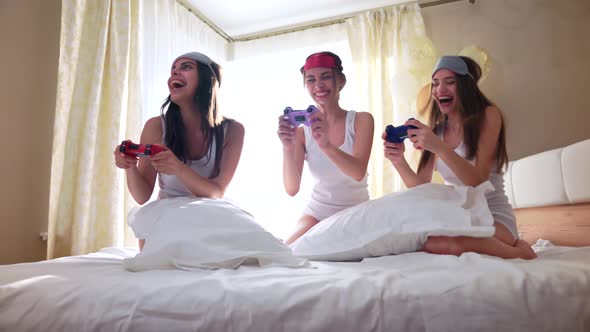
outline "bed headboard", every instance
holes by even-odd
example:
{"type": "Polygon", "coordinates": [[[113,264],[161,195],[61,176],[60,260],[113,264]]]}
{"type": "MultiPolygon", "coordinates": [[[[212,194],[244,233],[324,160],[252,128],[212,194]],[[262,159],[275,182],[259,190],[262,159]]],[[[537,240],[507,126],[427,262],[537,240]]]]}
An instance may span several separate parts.
{"type": "Polygon", "coordinates": [[[519,233],[523,239],[532,244],[539,238],[548,240],[557,245],[574,246],[590,246],[590,139],[561,148],[547,151],[510,162],[505,175],[505,187],[509,200],[513,207],[517,218],[519,233]]]}

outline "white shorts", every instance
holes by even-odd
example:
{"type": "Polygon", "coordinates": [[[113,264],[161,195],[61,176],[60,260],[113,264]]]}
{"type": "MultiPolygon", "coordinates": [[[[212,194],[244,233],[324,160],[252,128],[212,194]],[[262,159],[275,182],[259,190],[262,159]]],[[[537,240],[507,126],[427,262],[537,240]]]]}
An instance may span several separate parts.
{"type": "Polygon", "coordinates": [[[318,222],[331,216],[343,210],[356,205],[357,204],[351,205],[340,205],[328,204],[322,203],[312,199],[303,211],[303,214],[308,215],[316,219],[318,222]]]}
{"type": "Polygon", "coordinates": [[[503,225],[510,231],[516,241],[519,237],[517,230],[516,219],[510,205],[508,205],[508,208],[498,209],[491,205],[490,208],[494,221],[499,223],[503,225]]]}

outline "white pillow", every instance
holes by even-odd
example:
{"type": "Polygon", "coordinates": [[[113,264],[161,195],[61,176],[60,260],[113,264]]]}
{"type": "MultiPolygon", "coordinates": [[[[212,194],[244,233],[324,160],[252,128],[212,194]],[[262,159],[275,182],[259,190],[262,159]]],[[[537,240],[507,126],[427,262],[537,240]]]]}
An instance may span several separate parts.
{"type": "Polygon", "coordinates": [[[475,188],[464,186],[459,187],[429,183],[400,192],[393,193],[377,199],[368,201],[339,212],[317,224],[305,234],[291,245],[294,255],[314,260],[339,261],[358,260],[364,258],[411,252],[421,249],[427,237],[433,235],[484,237],[490,237],[494,235],[493,219],[484,194],[494,189],[490,182],[486,182],[475,188]]]}
{"type": "Polygon", "coordinates": [[[251,215],[238,207],[224,200],[190,197],[179,197],[158,200],[142,207],[130,216],[129,224],[137,237],[145,239],[144,248],[136,257],[124,259],[124,267],[131,271],[141,271],[155,269],[180,269],[189,270],[197,268],[215,269],[220,268],[236,268],[243,264],[265,266],[304,267],[310,264],[307,260],[293,256],[289,247],[284,244],[257,224],[251,215]]]}

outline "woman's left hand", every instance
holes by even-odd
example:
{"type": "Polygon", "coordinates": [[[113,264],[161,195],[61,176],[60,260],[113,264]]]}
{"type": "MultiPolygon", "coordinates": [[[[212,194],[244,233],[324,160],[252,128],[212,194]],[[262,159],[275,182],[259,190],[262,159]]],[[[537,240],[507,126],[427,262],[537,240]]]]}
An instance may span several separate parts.
{"type": "MultiPolygon", "coordinates": [[[[312,121],[311,127],[312,135],[318,145],[322,150],[330,145],[329,138],[329,126],[325,114],[323,110],[314,114],[310,117],[310,121],[312,121]]],[[[318,105],[319,108],[322,109],[322,105],[318,105]]]]}
{"type": "Polygon", "coordinates": [[[430,127],[415,119],[410,120],[406,121],[405,125],[412,125],[417,127],[417,129],[407,129],[408,136],[410,140],[413,144],[414,148],[418,150],[426,150],[436,154],[440,151],[444,144],[440,138],[436,136],[430,127]]]}
{"type": "Polygon", "coordinates": [[[170,175],[178,175],[178,174],[184,165],[176,156],[171,150],[167,149],[155,155],[149,157],[153,168],[158,172],[163,174],[170,175]]]}

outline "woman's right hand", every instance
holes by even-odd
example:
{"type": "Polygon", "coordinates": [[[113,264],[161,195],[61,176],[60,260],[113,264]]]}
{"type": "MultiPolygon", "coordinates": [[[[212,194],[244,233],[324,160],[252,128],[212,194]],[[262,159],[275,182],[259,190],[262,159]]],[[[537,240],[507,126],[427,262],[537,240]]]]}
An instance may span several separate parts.
{"type": "Polygon", "coordinates": [[[292,149],[294,145],[295,133],[295,128],[293,128],[285,115],[281,115],[279,118],[279,126],[277,132],[279,139],[280,139],[284,149],[292,149]]]}
{"type": "Polygon", "coordinates": [[[390,142],[386,140],[387,133],[385,132],[381,135],[384,142],[384,154],[385,158],[391,161],[393,165],[398,165],[405,162],[404,151],[405,153],[405,147],[404,143],[398,143],[390,142]]]}
{"type": "Polygon", "coordinates": [[[119,151],[120,144],[119,146],[118,144],[114,152],[115,159],[115,163],[118,168],[125,169],[129,169],[133,167],[137,167],[138,159],[138,157],[134,156],[130,156],[123,153],[119,151]]]}

